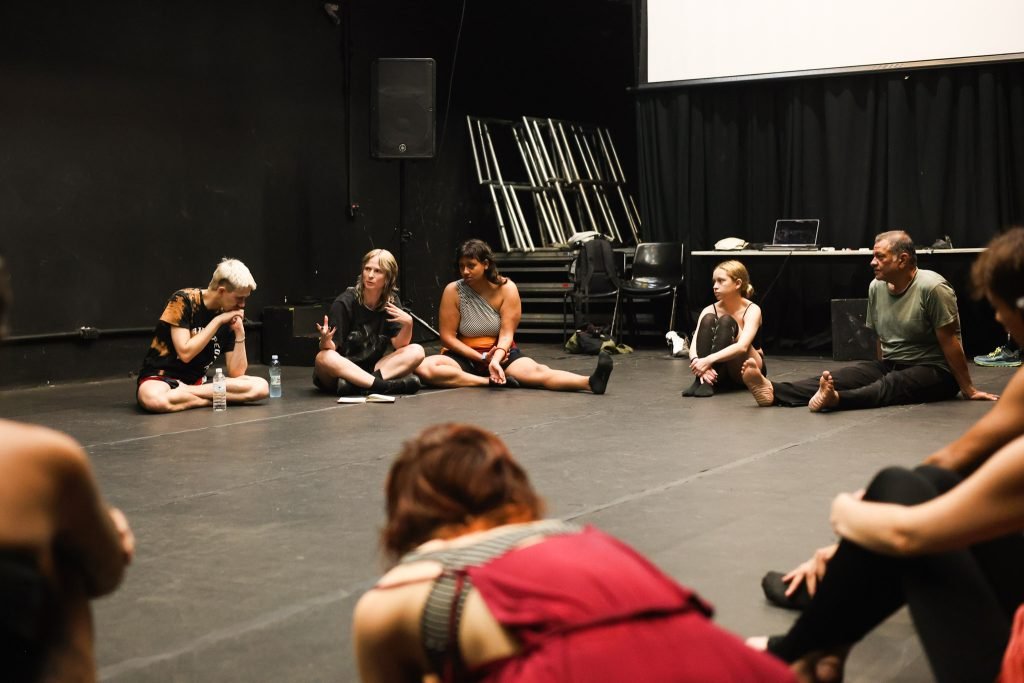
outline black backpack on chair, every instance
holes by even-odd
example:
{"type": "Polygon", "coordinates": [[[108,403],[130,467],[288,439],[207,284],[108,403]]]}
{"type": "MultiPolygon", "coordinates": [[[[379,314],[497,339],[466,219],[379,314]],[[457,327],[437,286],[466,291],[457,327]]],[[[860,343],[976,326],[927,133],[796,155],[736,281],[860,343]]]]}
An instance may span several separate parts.
{"type": "Polygon", "coordinates": [[[606,239],[598,237],[579,245],[579,250],[570,273],[571,278],[574,282],[573,299],[574,327],[578,329],[585,323],[585,315],[589,310],[589,302],[591,298],[612,298],[618,290],[619,280],[615,264],[615,256],[610,242],[606,239]]]}

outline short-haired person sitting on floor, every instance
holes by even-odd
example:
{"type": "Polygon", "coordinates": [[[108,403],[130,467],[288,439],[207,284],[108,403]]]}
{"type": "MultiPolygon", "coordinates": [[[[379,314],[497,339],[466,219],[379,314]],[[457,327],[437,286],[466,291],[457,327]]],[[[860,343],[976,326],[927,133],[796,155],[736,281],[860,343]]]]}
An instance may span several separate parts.
{"type": "MultiPolygon", "coordinates": [[[[892,467],[878,473],[864,492],[839,495],[832,504],[831,523],[841,541],[792,573],[796,586],[810,579],[820,579],[805,610],[787,634],[757,643],[791,664],[804,680],[840,680],[847,650],[906,603],[937,681],[995,681],[1009,636],[1014,611],[1024,602],[1024,377],[1024,370],[1017,370],[997,404],[959,438],[930,456],[914,470],[892,467]]],[[[1018,342],[1024,342],[1024,229],[1016,228],[994,239],[973,265],[972,274],[975,290],[988,298],[997,319],[1018,342]]]]}
{"type": "MultiPolygon", "coordinates": [[[[0,419],[0,680],[22,683],[41,681],[92,681],[96,679],[93,626],[89,600],[112,592],[119,584],[134,553],[134,539],[124,514],[104,503],[83,448],[69,436],[43,427],[0,419]]],[[[10,303],[9,276],[0,257],[0,333],[10,303]]]]}
{"type": "Polygon", "coordinates": [[[416,372],[426,384],[439,387],[504,386],[525,386],[564,391],[591,391],[596,394],[604,394],[614,365],[611,356],[603,351],[599,355],[597,367],[590,377],[548,367],[524,356],[515,343],[514,336],[522,315],[522,307],[518,289],[513,281],[499,274],[491,247],[481,240],[471,239],[460,245],[456,253],[456,263],[461,279],[448,284],[443,291],[439,312],[440,337],[443,345],[442,353],[426,358],[416,372]]]}
{"type": "Polygon", "coordinates": [[[213,386],[206,378],[212,363],[224,360],[227,396],[228,403],[244,403],[266,399],[269,394],[269,383],[263,378],[245,375],[248,365],[245,343],[244,310],[248,297],[256,288],[256,283],[248,268],[240,260],[224,258],[218,265],[207,289],[195,288],[181,289],[172,294],[156,326],[153,338],[137,380],[137,401],[142,408],[150,412],[165,413],[212,405],[213,386]]]}
{"type": "Polygon", "coordinates": [[[630,547],[593,528],[542,518],[542,503],[524,471],[497,436],[473,425],[443,424],[429,427],[407,443],[390,468],[385,487],[387,520],[382,539],[386,552],[398,562],[358,602],[354,616],[354,644],[363,683],[441,681],[561,683],[571,681],[667,683],[770,682],[793,680],[783,664],[745,646],[742,641],[711,623],[711,608],[695,593],[673,581],[630,547]]]}
{"type": "Polygon", "coordinates": [[[695,378],[692,385],[681,393],[685,396],[710,397],[718,389],[744,386],[741,371],[744,362],[749,359],[762,374],[767,374],[762,350],[754,346],[762,321],[761,308],[750,300],[754,292],[746,266],[736,260],[727,260],[715,266],[712,277],[713,291],[716,301],[701,312],[690,348],[690,368],[695,378]]]}
{"type": "Polygon", "coordinates": [[[796,382],[770,382],[751,359],[743,363],[742,378],[759,406],[808,406],[811,411],[871,408],[954,399],[958,391],[970,400],[996,400],[999,396],[978,390],[973,384],[961,340],[956,296],[951,285],[937,272],[918,268],[916,252],[911,238],[905,231],[890,231],[876,235],[871,264],[875,277],[869,287],[866,324],[878,334],[878,361],[861,361],[835,371],[825,371],[818,377],[796,382]]]}
{"type": "Polygon", "coordinates": [[[342,395],[364,391],[389,394],[414,394],[420,387],[419,380],[411,374],[425,356],[422,346],[411,342],[413,334],[413,319],[402,307],[397,294],[398,265],[393,255],[385,249],[374,249],[363,256],[361,272],[354,287],[350,287],[336,297],[322,325],[316,325],[320,336],[320,349],[315,360],[313,379],[315,386],[328,393],[342,395]]]}

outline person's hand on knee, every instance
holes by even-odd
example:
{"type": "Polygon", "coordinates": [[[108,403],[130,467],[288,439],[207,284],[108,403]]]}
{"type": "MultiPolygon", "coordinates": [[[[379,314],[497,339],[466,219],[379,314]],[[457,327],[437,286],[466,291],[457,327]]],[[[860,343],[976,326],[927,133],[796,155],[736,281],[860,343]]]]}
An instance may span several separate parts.
{"type": "Polygon", "coordinates": [[[838,543],[817,549],[811,557],[784,575],[782,579],[787,585],[785,594],[787,598],[793,596],[798,590],[802,584],[806,585],[806,590],[811,597],[815,594],[818,584],[823,578],[826,572],[828,563],[834,555],[838,547],[838,543]]]}

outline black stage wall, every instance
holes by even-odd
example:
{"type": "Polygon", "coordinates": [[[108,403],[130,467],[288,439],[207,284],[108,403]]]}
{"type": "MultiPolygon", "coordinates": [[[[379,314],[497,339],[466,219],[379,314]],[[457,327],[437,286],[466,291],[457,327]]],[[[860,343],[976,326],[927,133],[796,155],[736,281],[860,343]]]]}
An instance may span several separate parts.
{"type": "Polygon", "coordinates": [[[514,118],[526,114],[593,121],[613,127],[629,169],[633,167],[634,111],[626,88],[633,83],[632,12],[628,3],[557,0],[529,0],[512,4],[408,0],[343,2],[337,26],[319,2],[286,0],[155,3],[116,0],[99,4],[14,0],[0,4],[0,245],[12,269],[16,294],[11,335],[28,339],[0,346],[0,385],[33,384],[125,374],[136,370],[167,295],[177,287],[205,285],[217,259],[228,254],[246,261],[260,284],[247,316],[256,321],[263,306],[331,297],[355,279],[361,255],[374,246],[398,252],[398,162],[370,159],[368,116],[371,62],[377,57],[432,57],[437,60],[437,158],[405,162],[404,223],[411,236],[405,247],[406,300],[426,319],[434,319],[441,288],[452,276],[451,252],[458,241],[476,235],[498,244],[488,196],[475,184],[465,130],[465,114],[514,118]],[[102,330],[95,341],[44,338],[84,326],[102,330]]]}

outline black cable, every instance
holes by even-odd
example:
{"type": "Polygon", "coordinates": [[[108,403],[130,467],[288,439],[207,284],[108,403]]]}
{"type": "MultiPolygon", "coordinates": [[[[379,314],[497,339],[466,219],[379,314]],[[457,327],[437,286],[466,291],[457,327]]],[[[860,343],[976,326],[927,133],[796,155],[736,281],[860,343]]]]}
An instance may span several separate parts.
{"type": "Polygon", "coordinates": [[[440,157],[444,142],[449,115],[456,65],[458,53],[464,21],[466,6],[466,0],[463,0],[452,59],[444,117],[442,124],[442,128],[436,156],[440,157]]]}
{"type": "Polygon", "coordinates": [[[792,252],[787,252],[785,258],[780,267],[775,277],[765,292],[760,298],[760,302],[762,306],[767,300],[770,293],[781,276],[785,269],[785,267],[792,255],[792,252]]]}

